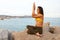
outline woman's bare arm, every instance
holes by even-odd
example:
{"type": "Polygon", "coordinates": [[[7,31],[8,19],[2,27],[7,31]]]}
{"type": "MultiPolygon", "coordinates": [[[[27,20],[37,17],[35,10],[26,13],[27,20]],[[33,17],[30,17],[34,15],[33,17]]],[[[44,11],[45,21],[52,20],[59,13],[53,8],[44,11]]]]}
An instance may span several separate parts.
{"type": "Polygon", "coordinates": [[[33,3],[32,13],[32,17],[36,16],[35,11],[35,3],[33,3]]]}
{"type": "Polygon", "coordinates": [[[41,14],[35,14],[35,9],[36,7],[34,2],[33,5],[32,12],[32,16],[33,18],[42,17],[44,15],[41,14]]]}

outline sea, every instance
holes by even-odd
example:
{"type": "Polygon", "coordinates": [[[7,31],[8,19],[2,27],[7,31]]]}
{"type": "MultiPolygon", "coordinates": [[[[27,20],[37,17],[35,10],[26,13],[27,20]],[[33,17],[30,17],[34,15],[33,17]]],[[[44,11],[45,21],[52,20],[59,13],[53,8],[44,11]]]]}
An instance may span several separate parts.
{"type": "MultiPolygon", "coordinates": [[[[27,25],[33,25],[34,27],[35,23],[35,19],[33,18],[10,18],[12,19],[8,19],[0,20],[0,29],[6,29],[12,31],[21,31],[25,30],[27,25]]],[[[53,26],[60,26],[60,18],[46,18],[48,17],[44,18],[44,23],[49,22],[50,22],[50,25],[53,26]]]]}

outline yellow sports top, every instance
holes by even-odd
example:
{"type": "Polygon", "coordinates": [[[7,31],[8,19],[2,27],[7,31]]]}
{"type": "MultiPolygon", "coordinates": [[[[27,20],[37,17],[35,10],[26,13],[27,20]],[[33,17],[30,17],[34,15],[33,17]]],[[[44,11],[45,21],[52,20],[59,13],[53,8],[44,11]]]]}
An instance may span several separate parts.
{"type": "Polygon", "coordinates": [[[44,21],[40,18],[34,18],[37,20],[35,21],[42,22],[44,21]]]}

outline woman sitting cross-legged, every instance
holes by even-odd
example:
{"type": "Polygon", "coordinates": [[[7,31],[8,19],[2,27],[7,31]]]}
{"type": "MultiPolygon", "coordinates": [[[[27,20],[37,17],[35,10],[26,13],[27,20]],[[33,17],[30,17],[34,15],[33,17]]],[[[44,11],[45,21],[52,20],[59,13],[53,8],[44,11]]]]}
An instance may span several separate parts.
{"type": "Polygon", "coordinates": [[[32,26],[28,25],[27,28],[28,29],[27,33],[30,34],[34,34],[38,36],[41,36],[43,32],[43,20],[44,16],[43,12],[43,8],[40,6],[37,7],[37,15],[35,12],[35,3],[33,3],[32,13],[32,17],[35,18],[36,23],[35,26],[32,26]]]}

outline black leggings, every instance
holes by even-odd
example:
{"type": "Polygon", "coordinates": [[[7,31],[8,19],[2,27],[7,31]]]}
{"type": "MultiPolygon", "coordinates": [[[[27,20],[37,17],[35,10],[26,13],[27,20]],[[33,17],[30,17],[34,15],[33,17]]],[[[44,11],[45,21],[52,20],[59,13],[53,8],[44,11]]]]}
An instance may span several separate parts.
{"type": "Polygon", "coordinates": [[[41,27],[33,26],[27,25],[27,29],[28,29],[27,33],[30,34],[36,34],[38,32],[40,34],[44,33],[43,32],[43,28],[41,27]]]}

